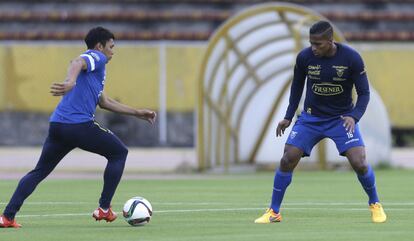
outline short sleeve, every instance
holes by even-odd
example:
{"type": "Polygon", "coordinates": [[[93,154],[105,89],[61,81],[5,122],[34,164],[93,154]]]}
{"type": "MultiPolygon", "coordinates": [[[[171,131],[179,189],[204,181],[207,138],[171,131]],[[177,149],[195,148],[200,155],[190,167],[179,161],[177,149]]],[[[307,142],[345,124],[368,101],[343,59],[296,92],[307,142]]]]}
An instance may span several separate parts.
{"type": "Polygon", "coordinates": [[[102,53],[94,52],[86,52],[88,53],[81,54],[80,57],[81,57],[86,61],[87,67],[87,72],[92,72],[96,70],[100,69],[105,66],[106,62],[106,58],[102,53]]]}

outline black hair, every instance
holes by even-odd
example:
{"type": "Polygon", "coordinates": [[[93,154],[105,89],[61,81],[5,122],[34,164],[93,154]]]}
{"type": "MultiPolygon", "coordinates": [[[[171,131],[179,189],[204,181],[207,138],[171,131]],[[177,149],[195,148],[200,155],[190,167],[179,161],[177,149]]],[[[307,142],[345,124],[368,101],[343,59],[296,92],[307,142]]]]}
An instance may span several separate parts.
{"type": "Polygon", "coordinates": [[[88,49],[91,49],[95,48],[96,44],[99,43],[100,43],[105,47],[107,41],[108,41],[111,39],[115,39],[114,34],[108,30],[102,27],[96,27],[91,29],[90,29],[86,36],[84,40],[86,44],[88,49]]]}
{"type": "Polygon", "coordinates": [[[333,35],[333,28],[331,24],[327,21],[321,20],[312,25],[310,29],[310,35],[324,35],[328,37],[332,37],[333,35]]]}

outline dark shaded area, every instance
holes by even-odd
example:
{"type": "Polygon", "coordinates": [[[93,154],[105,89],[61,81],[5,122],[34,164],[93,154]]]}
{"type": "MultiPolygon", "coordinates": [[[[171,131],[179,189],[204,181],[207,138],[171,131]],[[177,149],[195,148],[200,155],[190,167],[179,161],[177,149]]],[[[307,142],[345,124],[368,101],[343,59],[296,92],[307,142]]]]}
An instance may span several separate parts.
{"type": "Polygon", "coordinates": [[[392,128],[393,146],[400,147],[414,147],[414,129],[412,128],[401,128],[395,127],[397,128],[392,128]]]}
{"type": "MultiPolygon", "coordinates": [[[[128,146],[141,147],[157,147],[161,146],[182,147],[194,147],[194,117],[192,112],[186,113],[167,113],[167,142],[162,144],[159,141],[159,130],[158,121],[154,126],[144,121],[133,117],[120,115],[108,112],[98,112],[95,119],[104,127],[109,129],[113,132],[128,146]]],[[[2,131],[0,138],[0,146],[35,146],[42,145],[47,133],[49,125],[49,113],[28,112],[6,111],[0,113],[0,127],[2,131]]]]}

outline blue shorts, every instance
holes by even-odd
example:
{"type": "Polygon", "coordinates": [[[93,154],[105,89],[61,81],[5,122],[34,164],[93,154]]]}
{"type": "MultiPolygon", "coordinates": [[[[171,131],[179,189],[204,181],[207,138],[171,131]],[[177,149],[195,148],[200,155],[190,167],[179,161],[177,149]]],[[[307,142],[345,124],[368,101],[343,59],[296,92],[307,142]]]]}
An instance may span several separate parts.
{"type": "Polygon", "coordinates": [[[353,133],[347,132],[343,125],[344,121],[339,117],[319,117],[313,116],[303,111],[298,118],[292,129],[286,142],[286,144],[292,145],[299,148],[304,152],[304,156],[309,156],[313,147],[321,140],[326,137],[332,139],[335,143],[340,155],[344,156],[346,151],[352,147],[361,146],[365,146],[362,137],[360,133],[358,124],[355,125],[355,129],[353,133]]]}

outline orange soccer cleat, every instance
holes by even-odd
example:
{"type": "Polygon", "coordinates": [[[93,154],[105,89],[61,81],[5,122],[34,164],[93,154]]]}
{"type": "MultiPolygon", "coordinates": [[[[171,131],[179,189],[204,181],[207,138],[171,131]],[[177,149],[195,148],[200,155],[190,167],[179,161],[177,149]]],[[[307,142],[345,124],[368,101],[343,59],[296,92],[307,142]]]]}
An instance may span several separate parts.
{"type": "Polygon", "coordinates": [[[0,218],[0,228],[20,228],[21,226],[21,225],[17,223],[14,219],[10,220],[6,217],[3,215],[1,215],[0,218]]]}
{"type": "Polygon", "coordinates": [[[114,212],[113,212],[111,207],[106,211],[105,211],[100,207],[94,211],[92,215],[95,219],[96,221],[105,220],[108,222],[112,222],[113,221],[117,218],[117,214],[114,212]]]}

